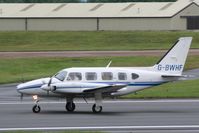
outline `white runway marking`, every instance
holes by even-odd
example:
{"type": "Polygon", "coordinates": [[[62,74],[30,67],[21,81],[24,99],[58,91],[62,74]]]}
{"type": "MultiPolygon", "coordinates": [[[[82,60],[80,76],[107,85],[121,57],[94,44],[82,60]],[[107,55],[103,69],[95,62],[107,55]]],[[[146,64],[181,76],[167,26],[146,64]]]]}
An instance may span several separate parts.
{"type": "Polygon", "coordinates": [[[21,130],[25,131],[34,130],[199,130],[199,125],[173,125],[171,126],[101,126],[97,127],[99,126],[93,127],[44,127],[28,128],[0,128],[0,131],[17,131],[21,130]]]}
{"type": "MultiPolygon", "coordinates": [[[[199,99],[174,99],[176,100],[170,99],[163,99],[159,100],[106,100],[102,102],[105,103],[188,103],[199,102],[199,99]]],[[[22,102],[18,102],[2,101],[1,100],[0,105],[4,105],[17,104],[31,104],[35,103],[32,101],[28,101],[27,103],[24,99],[24,103],[22,100],[22,102]]],[[[65,101],[44,101],[46,100],[39,102],[42,103],[46,104],[46,103],[50,104],[53,103],[51,104],[61,103],[65,103],[65,101]]],[[[84,101],[73,101],[76,103],[87,103],[84,101]]],[[[89,99],[88,103],[94,103],[94,101],[90,101],[89,99]]]]}

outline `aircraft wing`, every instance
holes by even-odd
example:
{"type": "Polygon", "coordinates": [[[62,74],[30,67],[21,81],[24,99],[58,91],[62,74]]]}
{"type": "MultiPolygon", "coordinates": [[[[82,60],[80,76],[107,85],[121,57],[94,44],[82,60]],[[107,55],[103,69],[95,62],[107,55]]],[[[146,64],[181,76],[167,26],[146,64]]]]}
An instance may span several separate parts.
{"type": "Polygon", "coordinates": [[[102,92],[100,93],[109,92],[116,92],[118,90],[127,86],[126,84],[111,84],[113,85],[98,83],[87,83],[73,82],[69,83],[71,82],[61,82],[63,83],[58,83],[52,84],[51,89],[52,92],[57,93],[65,94],[70,93],[89,93],[102,92]]]}
{"type": "Polygon", "coordinates": [[[103,93],[108,92],[116,92],[118,90],[123,88],[127,86],[128,85],[120,85],[114,84],[116,85],[109,85],[101,87],[93,88],[89,88],[82,91],[85,93],[92,93],[99,92],[103,93]]]}

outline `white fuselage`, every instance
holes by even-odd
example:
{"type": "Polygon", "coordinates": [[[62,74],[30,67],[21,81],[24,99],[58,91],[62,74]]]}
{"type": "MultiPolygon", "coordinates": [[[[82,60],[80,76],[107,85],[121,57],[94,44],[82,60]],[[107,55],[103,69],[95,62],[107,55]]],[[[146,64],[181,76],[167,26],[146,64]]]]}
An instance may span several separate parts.
{"type": "Polygon", "coordinates": [[[137,91],[147,88],[162,84],[163,83],[169,82],[169,80],[167,79],[162,78],[161,73],[159,72],[155,72],[150,70],[151,67],[142,68],[120,67],[108,67],[110,68],[102,67],[90,67],[85,68],[72,68],[64,69],[59,72],[55,75],[53,76],[52,81],[52,85],[56,85],[56,91],[48,91],[48,93],[43,89],[47,83],[48,83],[50,78],[44,78],[31,81],[24,83],[19,85],[17,90],[21,93],[33,95],[50,96],[57,96],[69,94],[74,94],[78,95],[83,93],[85,89],[92,88],[96,88],[105,86],[110,85],[125,85],[125,87],[113,92],[109,92],[110,95],[124,95],[137,91]]]}

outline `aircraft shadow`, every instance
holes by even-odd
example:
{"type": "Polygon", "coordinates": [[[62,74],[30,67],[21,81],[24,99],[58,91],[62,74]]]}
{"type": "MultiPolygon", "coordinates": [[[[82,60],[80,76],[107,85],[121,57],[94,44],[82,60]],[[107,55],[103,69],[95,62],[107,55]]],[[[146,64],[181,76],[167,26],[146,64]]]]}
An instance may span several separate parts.
{"type": "Polygon", "coordinates": [[[52,114],[53,115],[64,115],[62,114],[69,115],[103,115],[101,116],[106,115],[110,116],[119,115],[134,114],[158,114],[156,113],[162,114],[166,114],[181,113],[193,113],[193,110],[192,112],[179,110],[139,110],[123,111],[106,111],[96,114],[98,113],[94,113],[91,111],[79,111],[71,112],[54,110],[47,111],[44,110],[39,113],[39,114],[48,115],[52,114]]]}

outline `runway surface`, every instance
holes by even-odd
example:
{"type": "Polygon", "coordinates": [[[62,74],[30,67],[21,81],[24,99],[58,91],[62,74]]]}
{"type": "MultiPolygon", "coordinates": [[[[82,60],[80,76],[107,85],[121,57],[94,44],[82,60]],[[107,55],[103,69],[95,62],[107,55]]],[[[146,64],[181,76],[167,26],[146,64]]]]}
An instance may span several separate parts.
{"type": "Polygon", "coordinates": [[[15,90],[16,84],[12,84],[8,85],[0,85],[0,131],[15,130],[72,130],[76,129],[83,130],[98,130],[114,132],[128,132],[132,131],[137,132],[151,132],[158,133],[167,131],[172,132],[179,132],[181,133],[186,131],[191,132],[199,132],[199,100],[131,100],[108,100],[103,103],[103,113],[99,114],[93,114],[91,110],[93,103],[91,100],[88,104],[81,100],[76,100],[76,110],[74,113],[70,113],[66,112],[64,108],[65,104],[64,100],[47,100],[41,101],[41,113],[37,114],[32,113],[32,107],[34,104],[30,97],[25,97],[23,101],[24,102],[20,102],[19,94],[15,90]]]}
{"type": "MultiPolygon", "coordinates": [[[[0,85],[0,131],[21,130],[72,130],[76,129],[81,130],[96,130],[112,132],[134,132],[144,133],[148,132],[153,133],[164,133],[168,132],[177,133],[194,133],[199,132],[199,100],[140,100],[109,100],[104,101],[103,106],[103,112],[100,114],[93,114],[91,110],[93,103],[94,102],[89,100],[87,105],[82,99],[75,100],[76,106],[76,111],[72,113],[68,113],[65,109],[65,100],[55,99],[57,100],[45,100],[47,99],[42,100],[40,104],[41,108],[41,113],[37,114],[32,113],[32,107],[34,104],[31,97],[25,97],[21,103],[20,99],[20,95],[16,91],[16,84],[8,84],[6,85],[0,85]]],[[[199,69],[195,69],[184,72],[185,75],[192,75],[186,78],[190,79],[195,79],[199,78],[199,69]]]]}

